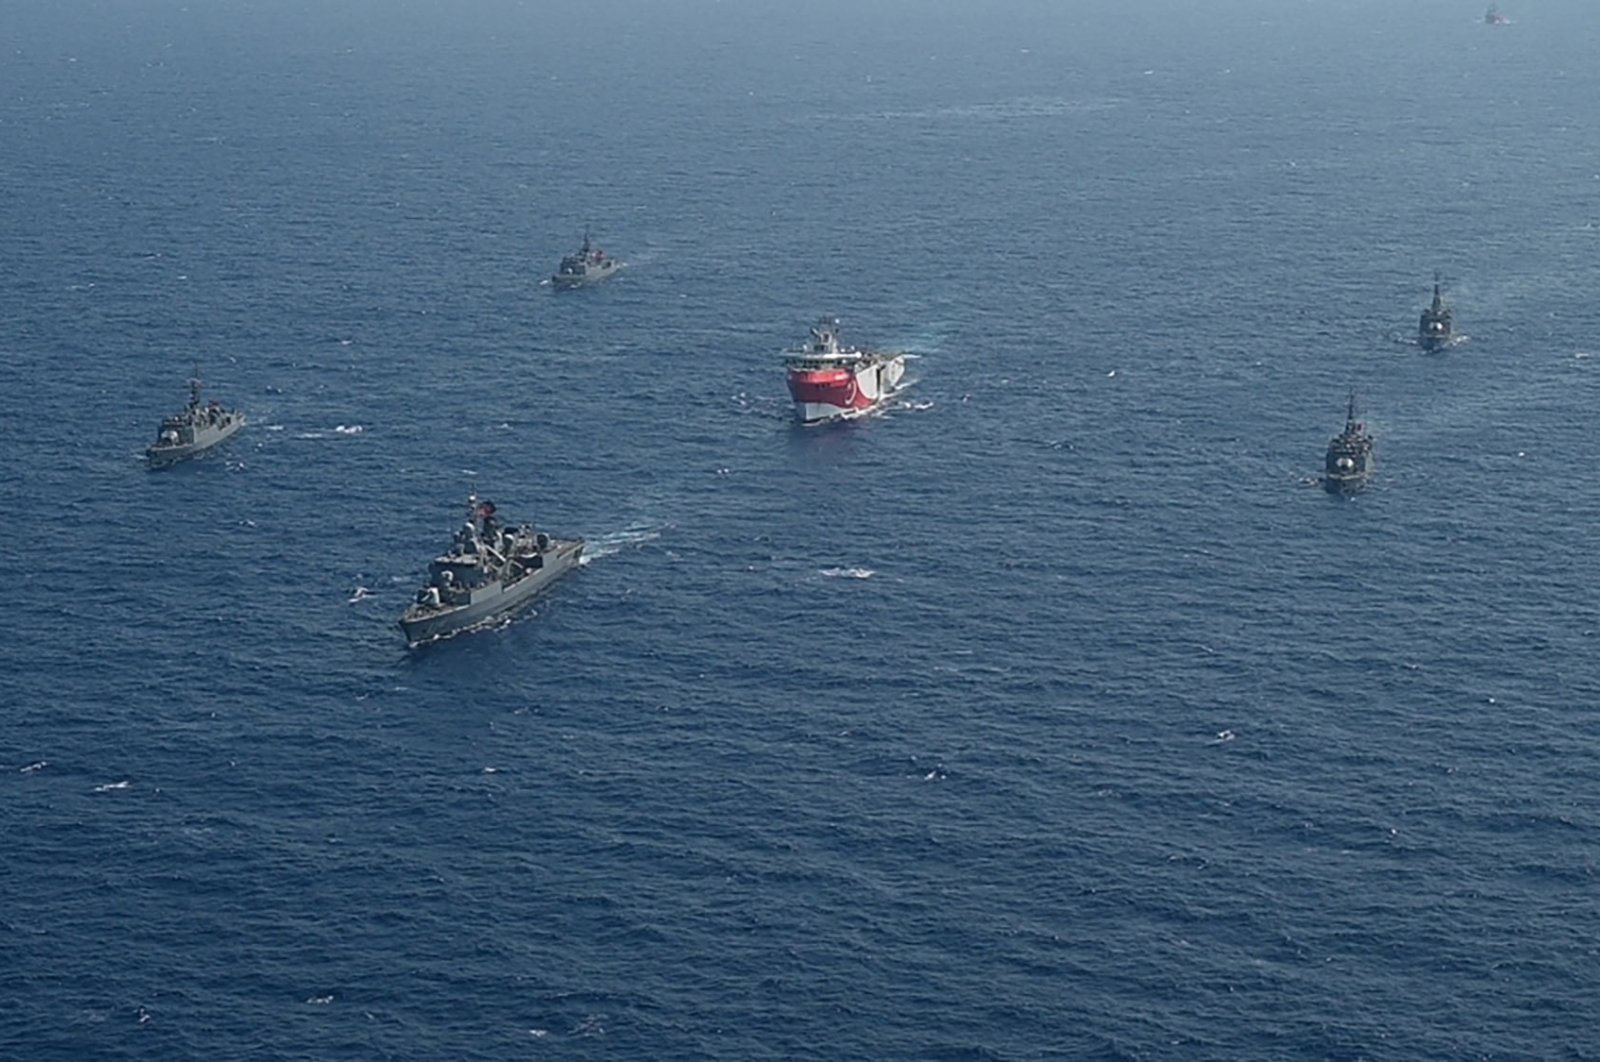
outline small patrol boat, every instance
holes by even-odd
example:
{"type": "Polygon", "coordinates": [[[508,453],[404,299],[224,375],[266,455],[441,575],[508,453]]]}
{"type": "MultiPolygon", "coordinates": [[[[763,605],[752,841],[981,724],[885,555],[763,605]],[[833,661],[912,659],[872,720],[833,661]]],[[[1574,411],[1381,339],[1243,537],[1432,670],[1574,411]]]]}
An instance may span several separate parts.
{"type": "Polygon", "coordinates": [[[1489,25],[1493,25],[1497,26],[1509,24],[1509,19],[1504,15],[1500,13],[1496,4],[1491,3],[1484,17],[1484,22],[1489,25]]]}
{"type": "Polygon", "coordinates": [[[1331,440],[1326,451],[1324,485],[1329,492],[1345,494],[1357,492],[1365,485],[1375,466],[1372,437],[1366,430],[1365,424],[1357,420],[1356,401],[1353,391],[1349,398],[1346,423],[1342,432],[1331,440]]]}
{"type": "Polygon", "coordinates": [[[1431,305],[1421,313],[1418,336],[1418,345],[1426,351],[1436,351],[1450,344],[1453,336],[1451,309],[1442,299],[1440,276],[1436,271],[1431,305]]]}
{"type": "Polygon", "coordinates": [[[583,243],[579,251],[562,257],[557,272],[551,276],[551,284],[558,289],[570,289],[597,283],[612,276],[622,268],[624,263],[608,255],[601,249],[592,245],[588,230],[586,230],[583,243]]]}
{"type": "Polygon", "coordinates": [[[899,387],[905,372],[906,353],[879,351],[842,345],[838,339],[839,320],[824,316],[810,331],[810,339],[803,347],[786,355],[787,384],[794,406],[796,419],[803,424],[814,424],[857,417],[879,408],[899,387]]]}
{"type": "Polygon", "coordinates": [[[222,408],[216,400],[201,406],[202,382],[197,368],[189,381],[190,397],[187,406],[182,412],[165,417],[159,427],[157,440],[145,450],[151,468],[160,468],[201,454],[232,436],[246,425],[246,417],[242,411],[222,408]]]}
{"type": "Polygon", "coordinates": [[[412,647],[478,628],[514,612],[564,574],[577,567],[585,544],[582,539],[556,539],[525,524],[511,529],[500,524],[494,504],[470,494],[467,505],[467,517],[448,550],[430,562],[428,581],[417,593],[413,604],[401,616],[398,624],[412,647]]]}

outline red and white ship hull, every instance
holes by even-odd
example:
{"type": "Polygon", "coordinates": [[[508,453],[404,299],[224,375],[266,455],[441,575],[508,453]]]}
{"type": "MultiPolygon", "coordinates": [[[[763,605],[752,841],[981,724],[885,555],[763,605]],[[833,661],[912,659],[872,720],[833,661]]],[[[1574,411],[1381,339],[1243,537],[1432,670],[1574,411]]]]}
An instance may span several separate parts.
{"type": "Polygon", "coordinates": [[[786,358],[787,381],[797,420],[804,424],[814,424],[860,416],[879,408],[899,387],[905,371],[906,354],[844,346],[838,341],[838,319],[824,317],[812,330],[809,342],[786,358]]]}
{"type": "Polygon", "coordinates": [[[789,368],[787,380],[797,419],[802,423],[811,424],[860,416],[879,408],[898,387],[905,370],[905,357],[899,354],[882,356],[864,355],[858,360],[824,368],[789,368]]]}

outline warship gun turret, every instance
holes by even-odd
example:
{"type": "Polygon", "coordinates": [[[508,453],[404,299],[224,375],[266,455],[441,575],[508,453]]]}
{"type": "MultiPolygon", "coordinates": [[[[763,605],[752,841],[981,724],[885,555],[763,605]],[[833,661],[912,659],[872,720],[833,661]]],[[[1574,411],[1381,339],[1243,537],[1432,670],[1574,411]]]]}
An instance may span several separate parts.
{"type": "Polygon", "coordinates": [[[1326,453],[1324,483],[1327,490],[1334,493],[1354,493],[1364,487],[1374,468],[1373,440],[1363,423],[1357,420],[1355,395],[1352,391],[1349,400],[1346,423],[1342,432],[1330,441],[1326,453]]]}
{"type": "Polygon", "coordinates": [[[203,406],[201,402],[202,383],[197,369],[189,381],[190,397],[187,406],[182,412],[165,417],[159,426],[157,441],[145,449],[151,468],[163,467],[200,454],[229,438],[245,426],[246,414],[236,409],[224,409],[215,400],[203,406]]]}
{"type": "Polygon", "coordinates": [[[428,579],[398,623],[412,647],[476,628],[516,611],[563,574],[577,567],[585,543],[580,539],[556,539],[525,524],[512,529],[500,523],[493,503],[471,495],[468,500],[467,518],[448,550],[431,561],[428,579]]]}
{"type": "Polygon", "coordinates": [[[1439,274],[1435,273],[1432,303],[1422,313],[1419,324],[1418,343],[1425,351],[1434,351],[1449,345],[1453,339],[1451,308],[1443,301],[1439,274]]]}
{"type": "Polygon", "coordinates": [[[583,244],[579,250],[562,258],[555,273],[551,278],[552,285],[559,289],[569,289],[596,283],[610,277],[622,268],[623,263],[608,255],[601,249],[592,245],[589,234],[586,229],[583,244]]]}

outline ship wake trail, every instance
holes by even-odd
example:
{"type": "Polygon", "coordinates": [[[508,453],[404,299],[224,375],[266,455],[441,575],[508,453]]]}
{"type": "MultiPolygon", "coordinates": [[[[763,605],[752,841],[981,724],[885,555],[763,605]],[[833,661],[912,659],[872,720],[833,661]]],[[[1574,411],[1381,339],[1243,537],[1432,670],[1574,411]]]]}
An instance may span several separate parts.
{"type": "Polygon", "coordinates": [[[587,538],[584,553],[578,562],[585,567],[595,560],[615,554],[631,548],[637,548],[660,537],[671,525],[639,525],[615,532],[587,538]]]}
{"type": "Polygon", "coordinates": [[[827,578],[842,578],[862,580],[872,578],[876,573],[872,568],[859,567],[836,567],[819,570],[818,575],[827,578]]]}

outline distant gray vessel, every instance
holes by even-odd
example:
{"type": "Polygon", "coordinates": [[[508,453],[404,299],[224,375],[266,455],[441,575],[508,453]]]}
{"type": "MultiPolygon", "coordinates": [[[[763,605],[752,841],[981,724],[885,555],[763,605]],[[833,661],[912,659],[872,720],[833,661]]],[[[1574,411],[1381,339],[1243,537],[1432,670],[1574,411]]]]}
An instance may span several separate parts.
{"type": "Polygon", "coordinates": [[[1348,494],[1357,492],[1365,486],[1375,467],[1375,461],[1372,436],[1367,432],[1365,424],[1357,420],[1356,398],[1351,392],[1344,430],[1329,442],[1325,459],[1324,487],[1331,493],[1348,494]]]}
{"type": "Polygon", "coordinates": [[[158,439],[145,450],[151,468],[163,467],[200,454],[229,438],[246,425],[246,415],[238,410],[223,409],[215,400],[201,407],[201,381],[198,370],[189,381],[190,399],[184,411],[164,418],[158,430],[158,439]]]}
{"type": "Polygon", "coordinates": [[[560,540],[524,525],[508,530],[498,521],[494,504],[469,495],[468,516],[448,551],[430,562],[428,583],[418,591],[414,602],[399,619],[399,625],[412,647],[481,627],[520,608],[559,577],[578,566],[584,543],[582,539],[560,540]]]}
{"type": "Polygon", "coordinates": [[[602,249],[592,246],[589,234],[586,229],[583,244],[579,250],[562,258],[557,271],[551,278],[551,282],[557,289],[569,289],[597,283],[613,275],[623,267],[623,263],[605,253],[602,249]]]}
{"type": "Polygon", "coordinates": [[[1451,308],[1443,301],[1440,276],[1436,271],[1432,301],[1429,307],[1423,310],[1419,324],[1418,343],[1425,351],[1435,351],[1451,344],[1453,337],[1453,329],[1451,308]]]}

